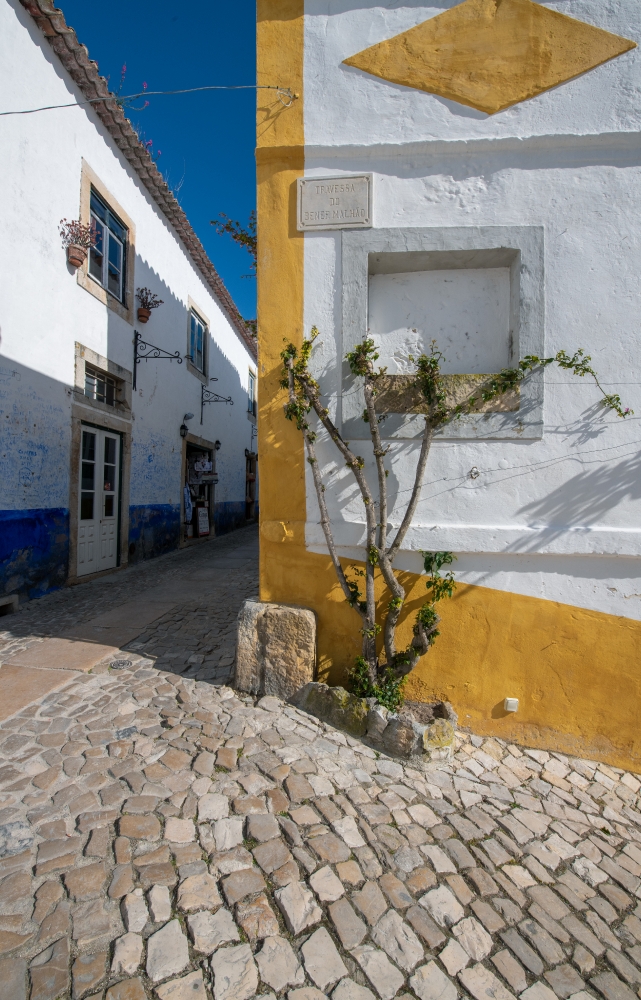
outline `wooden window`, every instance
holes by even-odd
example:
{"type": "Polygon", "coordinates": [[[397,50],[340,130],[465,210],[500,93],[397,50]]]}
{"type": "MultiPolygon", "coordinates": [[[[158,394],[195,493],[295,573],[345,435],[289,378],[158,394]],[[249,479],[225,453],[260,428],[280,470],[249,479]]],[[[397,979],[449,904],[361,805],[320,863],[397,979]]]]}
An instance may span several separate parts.
{"type": "Polygon", "coordinates": [[[85,364],[85,396],[90,399],[107,404],[114,407],[118,399],[118,380],[102,371],[85,364]]]}
{"type": "Polygon", "coordinates": [[[197,370],[203,373],[206,371],[206,351],[207,329],[206,325],[192,309],[190,316],[190,333],[189,356],[192,363],[197,370]]]}
{"type": "Polygon", "coordinates": [[[127,230],[105,203],[92,188],[90,200],[90,214],[97,233],[96,245],[90,249],[89,264],[89,275],[120,302],[124,302],[126,250],[127,244],[127,230]]]}

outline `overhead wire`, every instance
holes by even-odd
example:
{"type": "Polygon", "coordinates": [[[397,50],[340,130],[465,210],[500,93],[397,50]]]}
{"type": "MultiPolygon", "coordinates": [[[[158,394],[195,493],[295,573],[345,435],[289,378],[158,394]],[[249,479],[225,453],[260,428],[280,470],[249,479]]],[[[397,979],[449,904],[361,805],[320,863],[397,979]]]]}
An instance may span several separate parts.
{"type": "MultiPolygon", "coordinates": [[[[90,105],[108,101],[116,101],[124,110],[125,102],[153,96],[160,96],[186,94],[205,91],[224,90],[267,89],[276,91],[279,100],[284,107],[289,107],[297,97],[289,88],[272,85],[209,85],[197,87],[172,90],[154,91],[144,90],[138,93],[122,96],[114,94],[82,101],[22,110],[0,112],[0,116],[21,115],[33,114],[38,112],[90,105]]],[[[142,110],[140,107],[132,110],[142,110]]]]}

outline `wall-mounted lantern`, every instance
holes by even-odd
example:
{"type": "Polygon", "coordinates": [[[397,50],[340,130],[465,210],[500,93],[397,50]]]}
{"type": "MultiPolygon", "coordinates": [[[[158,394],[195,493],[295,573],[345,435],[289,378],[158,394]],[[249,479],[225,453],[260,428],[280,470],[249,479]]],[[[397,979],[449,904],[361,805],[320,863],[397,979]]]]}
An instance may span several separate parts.
{"type": "Polygon", "coordinates": [[[194,417],[194,413],[186,413],[183,418],[183,422],[180,427],[179,431],[182,438],[186,437],[189,431],[188,426],[186,422],[194,417]]]}

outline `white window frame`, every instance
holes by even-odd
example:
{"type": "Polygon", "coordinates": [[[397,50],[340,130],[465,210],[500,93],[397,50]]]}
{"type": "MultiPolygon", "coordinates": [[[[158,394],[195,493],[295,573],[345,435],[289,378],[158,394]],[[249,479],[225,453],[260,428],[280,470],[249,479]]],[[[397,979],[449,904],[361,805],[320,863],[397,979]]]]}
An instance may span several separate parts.
{"type": "Polygon", "coordinates": [[[189,332],[189,359],[194,368],[203,375],[207,375],[207,352],[208,328],[207,324],[197,312],[192,308],[190,309],[189,332]],[[194,334],[197,333],[198,325],[202,330],[202,341],[199,364],[196,346],[194,334]]]}
{"type": "Polygon", "coordinates": [[[249,371],[248,386],[248,412],[255,417],[256,415],[256,373],[250,369],[249,371]]]}
{"type": "Polygon", "coordinates": [[[108,219],[112,217],[115,223],[120,226],[125,236],[124,240],[109,226],[109,222],[101,219],[91,206],[90,213],[90,218],[100,236],[101,250],[96,247],[90,249],[89,254],[88,275],[119,302],[124,304],[124,297],[127,236],[127,229],[120,221],[105,201],[93,188],[90,195],[103,205],[108,219]],[[117,272],[117,281],[116,288],[110,286],[110,263],[113,246],[117,250],[120,260],[120,266],[117,272]],[[99,267],[100,275],[94,272],[99,254],[101,258],[99,267]]]}
{"type": "Polygon", "coordinates": [[[85,362],[85,376],[84,393],[87,398],[115,408],[119,400],[119,387],[120,381],[113,376],[85,362]],[[103,398],[100,395],[100,383],[104,387],[103,398]],[[110,393],[112,397],[112,401],[108,400],[110,393]]]}

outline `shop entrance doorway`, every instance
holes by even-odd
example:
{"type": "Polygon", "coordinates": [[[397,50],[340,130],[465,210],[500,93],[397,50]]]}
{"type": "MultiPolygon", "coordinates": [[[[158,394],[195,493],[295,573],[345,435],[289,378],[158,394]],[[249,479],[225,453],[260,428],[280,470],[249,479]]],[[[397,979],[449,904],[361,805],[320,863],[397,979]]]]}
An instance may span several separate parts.
{"type": "Polygon", "coordinates": [[[214,489],[217,478],[215,470],[215,450],[188,443],[186,447],[186,481],[184,491],[184,500],[186,535],[187,539],[205,538],[214,533],[213,513],[214,505],[214,489]]]}

